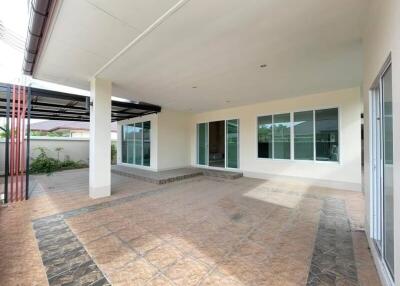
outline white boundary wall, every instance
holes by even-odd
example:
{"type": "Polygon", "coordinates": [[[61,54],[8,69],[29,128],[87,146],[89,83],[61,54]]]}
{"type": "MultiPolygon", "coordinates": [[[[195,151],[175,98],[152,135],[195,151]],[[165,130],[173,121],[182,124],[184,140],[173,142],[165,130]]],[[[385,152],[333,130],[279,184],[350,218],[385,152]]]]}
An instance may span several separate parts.
{"type": "MultiPolygon", "coordinates": [[[[57,159],[57,153],[54,149],[60,147],[64,149],[60,153],[60,160],[64,160],[68,157],[72,160],[76,161],[80,160],[88,164],[89,156],[89,138],[72,138],[50,137],[42,137],[40,138],[31,138],[31,152],[30,154],[31,158],[35,158],[39,153],[38,147],[42,147],[46,148],[47,154],[51,157],[57,159]]],[[[4,139],[0,139],[0,174],[4,174],[4,167],[5,141],[4,139]]]]}

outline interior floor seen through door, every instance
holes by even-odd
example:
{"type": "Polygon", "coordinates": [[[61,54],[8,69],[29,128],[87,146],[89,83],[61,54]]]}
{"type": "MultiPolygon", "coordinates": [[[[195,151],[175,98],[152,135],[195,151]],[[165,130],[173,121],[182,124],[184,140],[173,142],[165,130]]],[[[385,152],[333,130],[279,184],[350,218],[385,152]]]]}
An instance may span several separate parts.
{"type": "Polygon", "coordinates": [[[216,121],[209,123],[209,166],[216,167],[220,167],[225,168],[225,121],[216,121]]]}

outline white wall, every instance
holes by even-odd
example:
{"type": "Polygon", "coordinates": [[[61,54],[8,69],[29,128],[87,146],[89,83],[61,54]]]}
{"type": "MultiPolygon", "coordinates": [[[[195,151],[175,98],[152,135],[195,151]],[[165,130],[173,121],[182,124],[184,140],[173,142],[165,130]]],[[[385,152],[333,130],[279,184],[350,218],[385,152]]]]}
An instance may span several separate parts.
{"type": "Polygon", "coordinates": [[[361,190],[361,100],[359,87],[344,90],[298,97],[289,99],[272,101],[251,105],[202,113],[194,115],[191,127],[191,164],[196,165],[196,123],[238,118],[240,121],[240,168],[246,176],[265,178],[276,177],[300,177],[308,179],[315,184],[337,187],[354,190],[361,190]],[[261,159],[257,158],[257,116],[325,108],[339,107],[339,119],[340,129],[339,133],[340,147],[340,163],[330,162],[312,162],[288,160],[281,160],[261,159]]]}
{"type": "MultiPolygon", "coordinates": [[[[365,171],[364,182],[366,218],[366,232],[369,237],[370,206],[370,138],[369,140],[370,132],[369,127],[370,119],[369,112],[370,104],[368,92],[372,84],[389,55],[391,54],[392,60],[393,92],[393,118],[394,140],[394,175],[394,195],[394,214],[395,222],[394,229],[395,235],[394,239],[395,243],[395,277],[396,285],[400,285],[400,174],[400,142],[400,47],[400,1],[396,0],[370,0],[366,18],[366,22],[363,39],[364,51],[364,66],[363,89],[363,97],[365,114],[365,171]]],[[[385,278],[382,269],[382,265],[374,248],[374,244],[370,240],[370,245],[380,273],[382,278],[385,278]]],[[[383,280],[386,283],[390,281],[383,280]]]]}
{"type": "MultiPolygon", "coordinates": [[[[118,134],[121,135],[121,125],[150,120],[151,124],[151,167],[136,167],[145,168],[156,171],[196,165],[196,123],[236,118],[240,119],[240,168],[246,176],[266,178],[272,177],[300,177],[314,184],[354,190],[361,190],[361,99],[359,87],[349,89],[282,100],[273,101],[240,107],[195,114],[164,110],[160,113],[119,122],[118,134]],[[339,133],[340,147],[340,162],[308,162],[304,161],[260,159],[257,158],[257,116],[278,113],[327,108],[338,107],[340,129],[339,133]]],[[[118,163],[121,164],[120,143],[118,149],[118,163]]]]}
{"type": "Polygon", "coordinates": [[[189,129],[192,115],[188,113],[169,111],[164,111],[158,114],[158,138],[159,142],[158,147],[158,170],[164,170],[190,166],[190,133],[189,129]]]}
{"type": "Polygon", "coordinates": [[[122,163],[121,156],[121,143],[118,144],[118,164],[122,164],[128,166],[133,166],[140,168],[156,171],[165,170],[190,166],[189,153],[189,141],[190,143],[189,127],[191,115],[187,113],[164,110],[161,113],[155,114],[130,119],[118,122],[118,138],[121,138],[122,125],[126,124],[130,124],[138,122],[151,121],[151,160],[150,167],[125,164],[122,163]]]}

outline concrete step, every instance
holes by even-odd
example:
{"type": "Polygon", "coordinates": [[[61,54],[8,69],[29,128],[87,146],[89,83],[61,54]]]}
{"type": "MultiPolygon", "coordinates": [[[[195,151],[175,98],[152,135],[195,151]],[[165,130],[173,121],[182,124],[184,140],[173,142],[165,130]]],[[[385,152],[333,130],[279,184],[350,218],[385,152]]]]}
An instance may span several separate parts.
{"type": "Polygon", "coordinates": [[[235,172],[219,170],[214,170],[199,168],[182,168],[157,172],[131,167],[120,165],[116,165],[112,167],[111,172],[122,176],[130,177],[141,180],[157,184],[164,184],[203,175],[205,176],[222,178],[227,179],[236,179],[242,177],[243,173],[239,172],[235,172]]]}

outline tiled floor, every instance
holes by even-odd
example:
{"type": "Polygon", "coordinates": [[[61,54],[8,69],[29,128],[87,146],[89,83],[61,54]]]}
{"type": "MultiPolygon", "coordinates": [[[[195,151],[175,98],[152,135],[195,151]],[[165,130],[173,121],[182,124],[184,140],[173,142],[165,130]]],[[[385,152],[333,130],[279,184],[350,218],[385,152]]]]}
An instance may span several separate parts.
{"type": "Polygon", "coordinates": [[[0,285],[229,285],[379,285],[377,274],[370,255],[363,228],[363,196],[359,193],[313,187],[299,182],[265,181],[246,178],[228,180],[203,176],[163,185],[158,185],[113,174],[112,197],[104,199],[93,200],[87,197],[87,170],[78,170],[37,177],[36,191],[30,200],[0,209],[0,285]]]}

